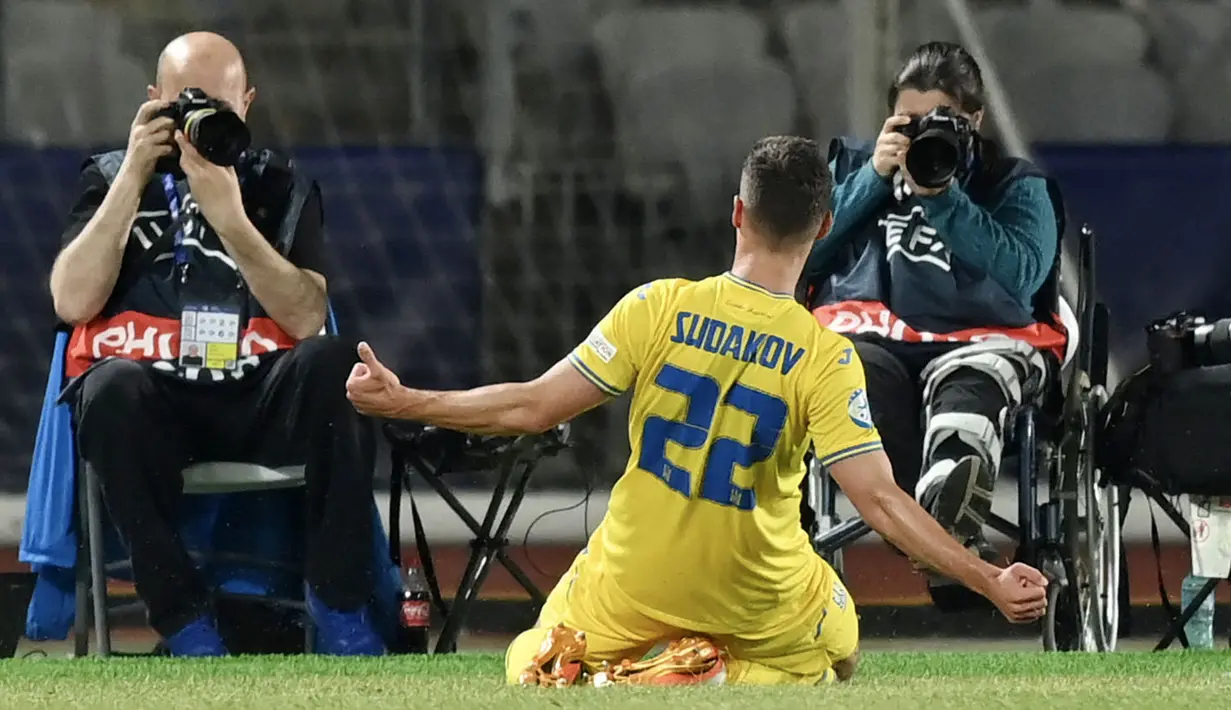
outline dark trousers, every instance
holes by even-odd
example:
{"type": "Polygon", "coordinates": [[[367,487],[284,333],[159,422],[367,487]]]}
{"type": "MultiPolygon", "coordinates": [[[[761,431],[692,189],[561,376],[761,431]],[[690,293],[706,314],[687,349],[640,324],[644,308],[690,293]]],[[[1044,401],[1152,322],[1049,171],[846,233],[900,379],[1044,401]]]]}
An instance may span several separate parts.
{"type": "MultiPolygon", "coordinates": [[[[963,344],[900,343],[895,341],[864,339],[856,337],[854,343],[865,370],[871,414],[880,434],[899,486],[914,496],[916,485],[923,472],[932,462],[924,460],[923,443],[927,424],[921,373],[931,360],[963,344]]],[[[956,412],[980,414],[997,423],[1006,400],[1000,386],[987,375],[965,367],[946,378],[933,393],[933,413],[956,412]]],[[[976,451],[952,436],[933,457],[955,459],[976,451]]]]}
{"type": "Polygon", "coordinates": [[[351,344],[335,338],[321,337],[304,341],[295,348],[265,362],[239,380],[219,382],[187,382],[132,361],[113,359],[99,364],[82,377],[74,411],[79,455],[100,479],[109,514],[129,550],[136,589],[148,608],[151,625],[163,636],[170,636],[194,619],[210,612],[209,590],[178,536],[179,506],[183,493],[182,470],[193,461],[238,461],[270,466],[305,465],[305,579],[320,599],[334,609],[350,611],[367,604],[372,592],[372,496],[375,440],[371,423],[356,413],[345,396],[345,380],[357,357],[351,344]]]}

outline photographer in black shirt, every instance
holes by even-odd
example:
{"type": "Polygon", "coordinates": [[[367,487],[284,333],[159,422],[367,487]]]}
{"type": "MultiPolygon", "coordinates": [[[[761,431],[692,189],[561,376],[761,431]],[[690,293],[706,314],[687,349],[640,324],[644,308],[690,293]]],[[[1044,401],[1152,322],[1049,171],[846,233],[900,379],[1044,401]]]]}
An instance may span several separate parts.
{"type": "Polygon", "coordinates": [[[305,465],[306,597],[318,631],[318,651],[344,655],[382,653],[382,644],[368,622],[366,609],[373,588],[371,495],[375,448],[370,426],[347,402],[343,383],[356,359],[353,344],[322,335],[328,312],[322,205],[318,188],[271,151],[247,150],[247,130],[242,121],[254,96],[239,52],[225,37],[194,32],[171,41],[160,57],[156,82],[134,120],[127,150],[93,156],[83,168],[81,189],[49,281],[58,318],[74,328],[66,356],[66,373],[73,380],[64,394],[73,411],[79,456],[99,476],[110,515],[129,550],[137,592],[149,608],[150,621],[174,656],[224,655],[205,582],[177,534],[183,468],[196,461],[240,461],[272,466],[305,465]]]}

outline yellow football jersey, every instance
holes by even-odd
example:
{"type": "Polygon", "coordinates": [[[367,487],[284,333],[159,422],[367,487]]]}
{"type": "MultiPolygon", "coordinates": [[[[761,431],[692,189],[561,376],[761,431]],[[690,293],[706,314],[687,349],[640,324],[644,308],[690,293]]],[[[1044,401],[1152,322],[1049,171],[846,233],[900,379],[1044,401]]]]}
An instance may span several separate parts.
{"type": "Polygon", "coordinates": [[[862,365],[848,339],[824,328],[789,295],[773,293],[728,273],[696,282],[680,279],[654,281],[627,294],[569,356],[570,362],[601,390],[614,396],[634,387],[629,422],[631,456],[624,474],[614,486],[605,518],[590,540],[589,554],[594,571],[621,589],[643,614],[680,628],[703,633],[732,633],[790,613],[800,590],[829,569],[813,551],[800,523],[800,490],[809,438],[826,464],[882,447],[868,408],[862,365]]]}

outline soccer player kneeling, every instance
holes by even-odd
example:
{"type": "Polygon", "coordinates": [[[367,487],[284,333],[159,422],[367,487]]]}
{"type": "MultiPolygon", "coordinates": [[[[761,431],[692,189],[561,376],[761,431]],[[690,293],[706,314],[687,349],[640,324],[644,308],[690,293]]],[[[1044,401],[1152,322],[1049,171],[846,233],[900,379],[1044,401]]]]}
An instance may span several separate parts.
{"type": "Polygon", "coordinates": [[[409,419],[458,430],[505,434],[542,432],[633,388],[630,416],[631,458],[613,490],[604,520],[550,595],[535,627],[517,637],[506,653],[506,680],[527,685],[729,683],[817,683],[850,678],[857,658],[858,628],[854,602],[834,571],[813,551],[800,523],[800,485],[809,444],[868,524],[903,551],[986,596],[1013,622],[1031,622],[1044,612],[1046,578],[1021,563],[1000,570],[959,546],[910,496],[898,489],[869,414],[862,366],[849,341],[823,327],[791,296],[813,241],[825,237],[833,221],[829,204],[832,181],[822,150],[813,140],[773,136],[759,141],[746,159],[732,216],[737,248],[731,271],[703,280],[661,279],[627,294],[570,355],[534,381],[447,392],[406,389],[364,344],[348,385],[349,398],[360,411],[376,416],[409,419]],[[647,660],[638,660],[663,643],[667,650],[647,660]]]}

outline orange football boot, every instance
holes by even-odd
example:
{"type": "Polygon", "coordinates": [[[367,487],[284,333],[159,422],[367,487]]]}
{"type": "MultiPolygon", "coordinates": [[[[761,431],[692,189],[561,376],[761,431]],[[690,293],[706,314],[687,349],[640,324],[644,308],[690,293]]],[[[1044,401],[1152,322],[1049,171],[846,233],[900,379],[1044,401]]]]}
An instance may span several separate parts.
{"type": "Polygon", "coordinates": [[[550,630],[534,658],[519,676],[519,685],[555,688],[561,688],[577,684],[582,677],[584,669],[582,662],[586,652],[585,632],[570,629],[561,624],[550,630]]]}
{"type": "Polygon", "coordinates": [[[635,662],[627,659],[613,666],[607,665],[593,677],[594,685],[600,687],[611,684],[646,685],[657,686],[723,684],[726,678],[726,669],[721,650],[711,641],[704,638],[685,638],[671,642],[663,652],[651,658],[635,662]]]}

